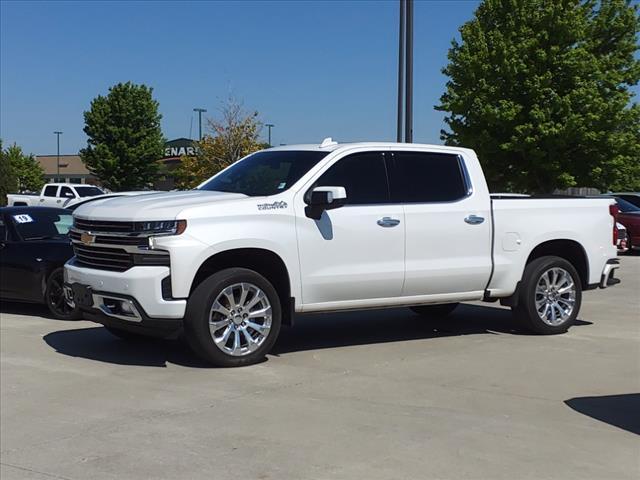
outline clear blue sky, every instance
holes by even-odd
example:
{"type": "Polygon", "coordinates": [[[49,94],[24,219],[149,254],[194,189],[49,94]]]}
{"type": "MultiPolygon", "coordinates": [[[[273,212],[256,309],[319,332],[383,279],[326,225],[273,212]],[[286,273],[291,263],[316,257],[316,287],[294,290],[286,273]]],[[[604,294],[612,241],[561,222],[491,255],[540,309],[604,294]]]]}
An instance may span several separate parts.
{"type": "MultiPolygon", "coordinates": [[[[191,108],[204,106],[213,116],[229,92],[244,100],[245,107],[260,111],[262,121],[275,124],[272,143],[320,142],[325,135],[340,140],[395,140],[398,1],[318,2],[172,2],[0,2],[0,135],[5,145],[16,142],[28,152],[38,154],[56,153],[54,130],[62,130],[61,151],[66,154],[77,153],[85,144],[82,115],[95,95],[107,93],[109,85],[130,80],[152,86],[163,116],[162,125],[166,138],[188,137],[193,118],[192,137],[197,137],[197,121],[191,108]]],[[[458,27],[472,17],[477,1],[416,1],[415,14],[415,141],[438,143],[443,115],[433,109],[444,89],[445,77],[440,73],[451,39],[458,35],[458,27]]]]}

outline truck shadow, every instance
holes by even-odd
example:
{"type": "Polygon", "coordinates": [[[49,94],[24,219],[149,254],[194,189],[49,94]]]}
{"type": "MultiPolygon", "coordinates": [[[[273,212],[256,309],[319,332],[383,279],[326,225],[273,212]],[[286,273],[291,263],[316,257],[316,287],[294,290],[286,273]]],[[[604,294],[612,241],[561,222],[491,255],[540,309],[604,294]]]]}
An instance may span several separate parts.
{"type": "MultiPolygon", "coordinates": [[[[294,328],[283,328],[277,342],[269,356],[279,356],[297,352],[333,348],[344,348],[352,346],[431,339],[467,335],[526,334],[515,327],[509,310],[487,306],[471,305],[462,305],[448,318],[435,320],[421,317],[406,309],[395,309],[341,313],[300,315],[296,319],[294,328]]],[[[51,347],[61,354],[115,364],[164,367],[169,363],[191,367],[204,368],[210,367],[195,357],[183,341],[144,339],[133,343],[118,339],[101,326],[87,328],[60,330],[46,335],[42,338],[51,347]]],[[[575,326],[588,325],[592,323],[578,320],[575,326]]]]}
{"type": "Polygon", "coordinates": [[[58,321],[50,313],[46,305],[34,303],[25,303],[2,300],[0,303],[0,314],[6,314],[25,315],[58,321]]]}
{"type": "Polygon", "coordinates": [[[640,393],[615,395],[587,397],[577,397],[565,401],[566,405],[578,412],[640,436],[640,393]]]}

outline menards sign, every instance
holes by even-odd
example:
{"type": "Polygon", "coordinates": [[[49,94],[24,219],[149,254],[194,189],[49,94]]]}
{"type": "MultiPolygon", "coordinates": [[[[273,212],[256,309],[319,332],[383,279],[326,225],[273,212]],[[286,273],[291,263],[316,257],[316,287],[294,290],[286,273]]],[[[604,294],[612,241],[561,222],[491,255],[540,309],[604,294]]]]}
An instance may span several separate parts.
{"type": "Polygon", "coordinates": [[[195,156],[197,152],[196,151],[196,146],[194,141],[186,138],[180,138],[178,139],[172,140],[165,143],[164,154],[163,158],[178,158],[182,156],[195,156]]]}

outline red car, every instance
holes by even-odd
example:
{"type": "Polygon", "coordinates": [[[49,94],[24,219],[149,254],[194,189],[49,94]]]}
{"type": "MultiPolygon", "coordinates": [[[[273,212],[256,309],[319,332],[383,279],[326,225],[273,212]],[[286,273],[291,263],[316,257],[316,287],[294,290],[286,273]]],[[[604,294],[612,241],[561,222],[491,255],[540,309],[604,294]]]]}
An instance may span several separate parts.
{"type": "Polygon", "coordinates": [[[627,229],[628,239],[628,245],[630,249],[640,250],[640,207],[637,206],[619,197],[614,197],[619,208],[619,213],[617,217],[617,222],[621,223],[627,229]]]}

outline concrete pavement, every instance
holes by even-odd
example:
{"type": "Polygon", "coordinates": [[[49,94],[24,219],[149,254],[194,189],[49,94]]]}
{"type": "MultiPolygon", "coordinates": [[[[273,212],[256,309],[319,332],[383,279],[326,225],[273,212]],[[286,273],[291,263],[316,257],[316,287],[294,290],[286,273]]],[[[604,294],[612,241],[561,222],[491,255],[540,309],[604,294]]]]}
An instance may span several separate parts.
{"type": "Polygon", "coordinates": [[[606,290],[585,293],[580,322],[566,334],[552,337],[531,336],[514,329],[509,311],[493,304],[464,305],[444,321],[427,321],[404,309],[300,317],[294,329],[285,329],[273,354],[261,365],[238,369],[214,369],[201,364],[181,343],[156,341],[129,344],[112,336],[101,327],[88,322],[62,322],[46,318],[44,308],[4,303],[0,316],[0,438],[2,479],[202,479],[461,479],[640,479],[640,256],[622,258],[621,285],[606,290]]]}

